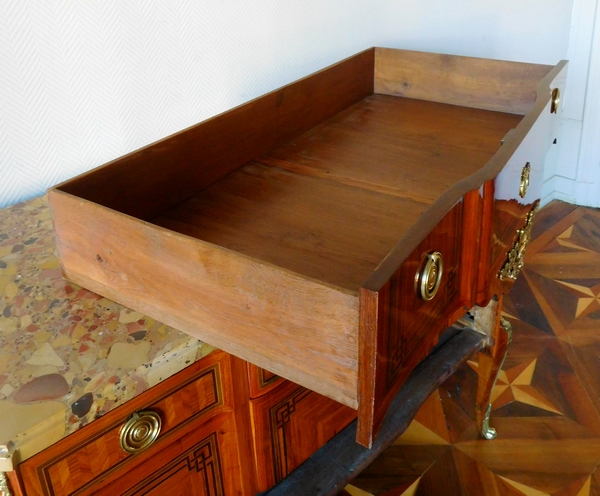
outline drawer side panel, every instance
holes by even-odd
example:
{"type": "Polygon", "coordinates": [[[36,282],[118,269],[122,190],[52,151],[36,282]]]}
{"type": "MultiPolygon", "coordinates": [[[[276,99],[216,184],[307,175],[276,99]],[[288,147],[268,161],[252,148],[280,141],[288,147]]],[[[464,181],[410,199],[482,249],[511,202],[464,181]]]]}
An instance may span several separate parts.
{"type": "Polygon", "coordinates": [[[220,179],[232,171],[334,115],[373,92],[373,49],[369,49],[320,71],[129,154],[59,186],[64,191],[139,218],[149,219],[220,179]]]}
{"type": "Polygon", "coordinates": [[[58,240],[59,257],[67,278],[111,299],[142,312],[197,338],[356,409],[358,300],[356,296],[210,244],[157,227],[53,189],[49,194],[58,240]]]}

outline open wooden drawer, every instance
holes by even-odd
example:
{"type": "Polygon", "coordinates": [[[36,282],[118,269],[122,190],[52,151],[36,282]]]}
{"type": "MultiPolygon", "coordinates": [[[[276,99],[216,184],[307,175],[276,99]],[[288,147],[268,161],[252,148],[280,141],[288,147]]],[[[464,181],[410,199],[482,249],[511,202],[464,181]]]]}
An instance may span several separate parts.
{"type": "Polygon", "coordinates": [[[408,373],[428,353],[447,323],[473,304],[481,254],[475,246],[482,235],[479,189],[498,175],[550,98],[550,83],[564,67],[525,64],[378,48],[371,49],[60,185],[49,191],[63,272],[68,279],[151,316],[274,373],[359,410],[358,442],[369,445],[381,414],[408,373]],[[432,292],[438,267],[425,257],[438,252],[444,257],[438,294],[429,301],[419,296],[421,283],[432,292]],[[514,127],[508,145],[500,146],[501,139],[514,127]]]}

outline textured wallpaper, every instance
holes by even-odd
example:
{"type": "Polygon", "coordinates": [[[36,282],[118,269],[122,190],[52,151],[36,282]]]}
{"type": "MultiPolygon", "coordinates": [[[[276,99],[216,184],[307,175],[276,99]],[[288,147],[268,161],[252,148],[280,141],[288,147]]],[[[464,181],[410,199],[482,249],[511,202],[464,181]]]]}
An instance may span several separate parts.
{"type": "Polygon", "coordinates": [[[372,1],[262,0],[258,1],[148,0],[0,0],[0,207],[40,194],[48,187],[200,121],[368,47],[378,45],[547,63],[554,63],[566,55],[572,0],[559,0],[548,6],[544,0],[512,0],[493,6],[470,0],[459,3],[438,0],[372,1]]]}

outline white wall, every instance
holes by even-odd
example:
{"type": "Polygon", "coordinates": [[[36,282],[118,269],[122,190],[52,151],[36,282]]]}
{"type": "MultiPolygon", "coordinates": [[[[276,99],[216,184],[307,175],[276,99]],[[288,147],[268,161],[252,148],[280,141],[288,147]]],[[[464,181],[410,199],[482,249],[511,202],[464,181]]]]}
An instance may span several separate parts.
{"type": "Polygon", "coordinates": [[[548,158],[545,171],[546,177],[543,192],[544,202],[556,198],[573,203],[600,207],[600,19],[600,2],[596,0],[575,0],[568,52],[569,68],[566,93],[563,98],[564,108],[559,139],[562,144],[548,158]]]}
{"type": "Polygon", "coordinates": [[[374,45],[552,64],[567,57],[573,2],[596,2],[592,0],[508,0],[500,2],[433,0],[338,0],[325,2],[317,0],[210,1],[202,0],[1,0],[0,5],[0,207],[41,193],[49,186],[172,133],[361,50],[374,45]]]}
{"type": "Polygon", "coordinates": [[[600,2],[597,1],[594,25],[594,31],[591,44],[589,68],[581,131],[581,141],[577,166],[577,172],[574,198],[576,203],[600,208],[600,2]]]}

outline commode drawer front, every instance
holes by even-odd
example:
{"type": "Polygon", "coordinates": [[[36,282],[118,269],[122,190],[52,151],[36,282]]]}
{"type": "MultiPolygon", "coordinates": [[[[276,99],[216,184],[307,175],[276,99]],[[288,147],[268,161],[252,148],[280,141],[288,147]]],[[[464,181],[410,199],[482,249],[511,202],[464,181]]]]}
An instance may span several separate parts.
{"type": "MultiPolygon", "coordinates": [[[[369,379],[364,369],[359,369],[359,384],[364,387],[367,383],[370,390],[359,391],[359,417],[358,438],[362,444],[369,445],[391,401],[411,372],[427,355],[437,342],[439,336],[452,322],[463,313],[463,306],[467,303],[461,294],[462,280],[470,272],[462,266],[463,215],[464,211],[463,202],[459,202],[445,216],[384,285],[377,294],[375,314],[376,322],[376,333],[373,365],[374,373],[369,379]],[[365,412],[364,405],[372,406],[371,412],[365,412]]],[[[361,299],[361,312],[369,310],[365,301],[361,299]]],[[[359,367],[365,366],[362,358],[359,367]]]]}
{"type": "Polygon", "coordinates": [[[265,491],[280,481],[356,418],[355,410],[289,381],[284,383],[249,403],[254,428],[255,464],[259,491],[265,491]]]}
{"type": "Polygon", "coordinates": [[[516,147],[514,151],[495,180],[495,199],[501,201],[515,200],[523,204],[532,204],[541,197],[545,162],[550,149],[557,143],[562,112],[562,98],[564,94],[566,71],[565,67],[546,90],[547,94],[541,96],[547,98],[547,102],[537,116],[527,115],[519,125],[506,136],[503,146],[516,147]],[[525,133],[521,128],[528,129],[525,133]]]}
{"type": "MultiPolygon", "coordinates": [[[[542,195],[543,176],[546,157],[551,147],[555,146],[562,112],[561,96],[564,92],[564,70],[555,80],[548,90],[549,100],[502,170],[495,179],[493,190],[493,222],[491,242],[491,278],[512,282],[518,274],[518,266],[523,260],[514,260],[515,255],[518,251],[521,259],[528,239],[528,231],[531,227],[537,208],[537,203],[542,195]],[[510,256],[513,260],[505,268],[505,266],[510,256]]],[[[518,127],[507,139],[505,147],[510,139],[519,139],[518,127]]]]}
{"type": "Polygon", "coordinates": [[[160,384],[24,462],[20,466],[27,495],[106,494],[142,494],[169,487],[169,494],[186,494],[177,490],[193,481],[210,480],[206,494],[226,494],[226,489],[235,490],[240,488],[239,466],[229,467],[230,459],[237,460],[237,436],[230,392],[223,388],[223,378],[229,376],[231,357],[222,352],[216,352],[160,384]]]}
{"type": "Polygon", "coordinates": [[[447,319],[455,309],[461,307],[460,296],[462,216],[462,204],[457,204],[423,242],[417,247],[390,281],[385,296],[387,300],[384,311],[384,315],[387,332],[380,332],[378,336],[378,354],[386,357],[380,371],[385,377],[385,384],[391,386],[399,380],[403,382],[412,370],[428,353],[437,341],[439,333],[447,328],[447,319]],[[439,277],[439,285],[436,290],[435,285],[439,277]],[[434,257],[440,262],[432,261],[434,257]]]}

